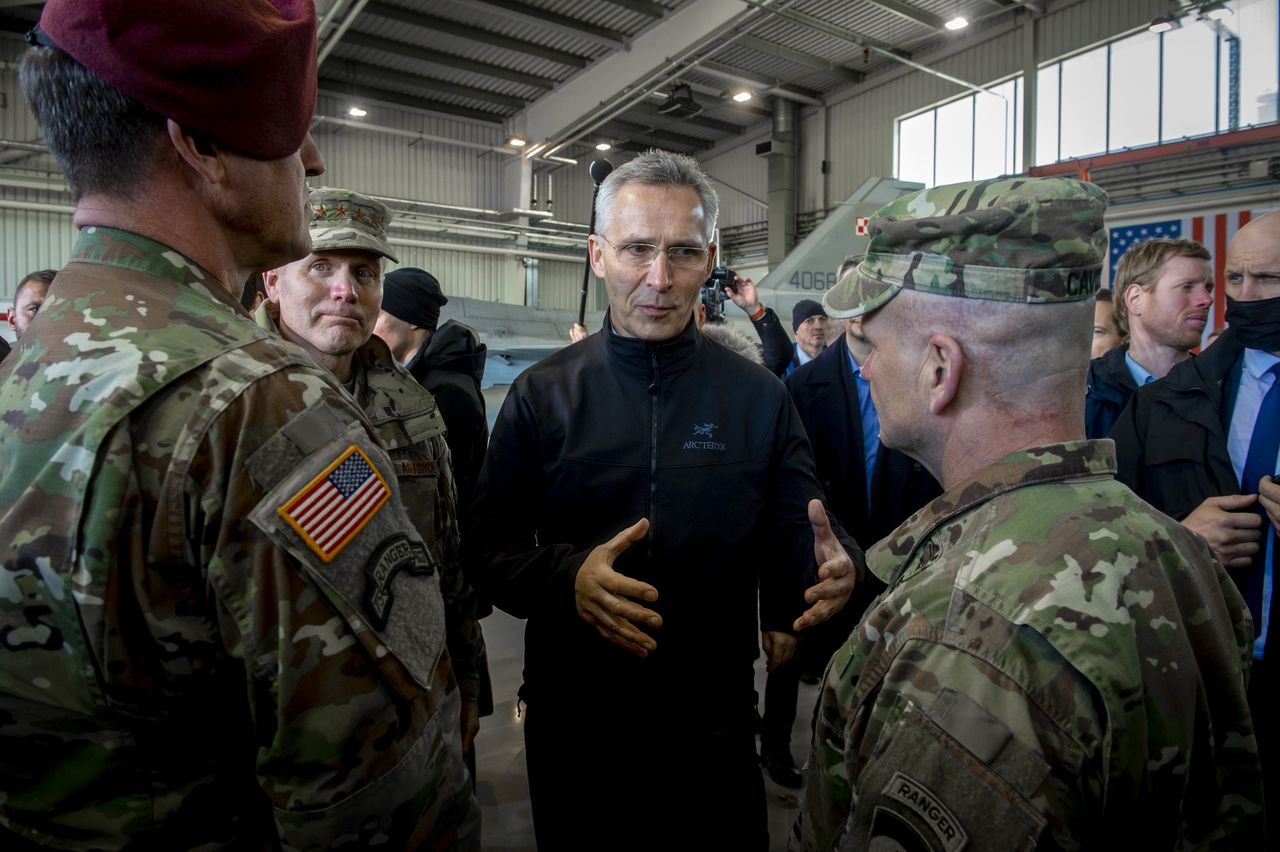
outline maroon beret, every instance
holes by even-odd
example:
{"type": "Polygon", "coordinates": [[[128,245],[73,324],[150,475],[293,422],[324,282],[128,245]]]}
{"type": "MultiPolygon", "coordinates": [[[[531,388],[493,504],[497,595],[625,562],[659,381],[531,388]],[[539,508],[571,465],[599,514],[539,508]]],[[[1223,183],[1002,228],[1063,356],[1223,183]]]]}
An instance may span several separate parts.
{"type": "Polygon", "coordinates": [[[104,81],[186,129],[203,134],[234,151],[259,159],[281,159],[300,150],[316,106],[316,24],[313,0],[47,0],[39,26],[48,39],[104,81]]]}

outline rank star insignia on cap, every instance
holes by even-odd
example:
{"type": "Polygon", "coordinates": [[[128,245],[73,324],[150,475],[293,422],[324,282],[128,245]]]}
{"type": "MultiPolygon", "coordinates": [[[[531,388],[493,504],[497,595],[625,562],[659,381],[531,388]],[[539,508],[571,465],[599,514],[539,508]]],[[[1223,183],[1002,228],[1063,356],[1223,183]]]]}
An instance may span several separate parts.
{"type": "Polygon", "coordinates": [[[322,472],[275,510],[299,535],[311,550],[326,562],[330,562],[373,518],[390,497],[390,489],[364,452],[352,444],[322,472]]]}
{"type": "Polygon", "coordinates": [[[942,186],[918,191],[893,201],[875,213],[870,225],[871,238],[865,259],[823,297],[824,310],[834,318],[852,318],[877,310],[904,289],[961,298],[1028,303],[1076,301],[1093,297],[1099,286],[1107,236],[1102,221],[1108,196],[1097,186],[1072,179],[1054,178],[1007,178],[942,186]]]}
{"type": "Polygon", "coordinates": [[[368,251],[399,262],[389,245],[386,230],[393,216],[385,205],[376,200],[350,190],[331,188],[319,188],[310,193],[311,217],[310,232],[313,252],[346,249],[368,251]]]}

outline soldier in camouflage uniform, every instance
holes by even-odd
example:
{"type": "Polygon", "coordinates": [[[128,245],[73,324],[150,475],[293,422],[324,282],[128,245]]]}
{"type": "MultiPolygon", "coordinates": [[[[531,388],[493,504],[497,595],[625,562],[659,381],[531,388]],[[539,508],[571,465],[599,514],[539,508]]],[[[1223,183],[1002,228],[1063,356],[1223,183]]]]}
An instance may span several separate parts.
{"type": "Polygon", "coordinates": [[[374,428],[330,375],[293,347],[255,325],[236,300],[250,271],[283,264],[308,252],[304,179],[324,169],[308,130],[315,99],[315,15],[310,0],[176,0],[162,5],[136,0],[49,0],[20,71],[25,91],[76,198],[80,237],[30,332],[0,368],[0,775],[0,849],[476,848],[479,815],[462,766],[456,690],[449,672],[437,562],[402,509],[398,479],[374,428]]]}
{"type": "Polygon", "coordinates": [[[1262,793],[1253,727],[1245,695],[1251,625],[1241,597],[1203,540],[1157,512],[1116,481],[1113,443],[1081,440],[1083,371],[1104,243],[1105,194],[1092,185],[1056,178],[999,180],[934,188],[906,196],[877,212],[866,260],[825,296],[832,317],[861,317],[872,351],[864,367],[880,415],[883,441],[918,458],[947,489],[868,553],[868,568],[889,585],[828,665],[818,706],[805,800],[792,845],[800,849],[982,850],[1108,848],[1262,848],[1262,793]]]}
{"type": "Polygon", "coordinates": [[[382,203],[349,190],[324,188],[310,194],[312,254],[263,275],[268,298],[253,315],[259,325],[302,347],[312,358],[338,376],[370,420],[391,457],[406,510],[441,569],[441,585],[445,608],[446,645],[462,697],[460,725],[464,752],[470,754],[479,725],[480,670],[485,648],[474,596],[461,571],[456,490],[443,419],[432,396],[398,364],[385,343],[373,334],[382,294],[382,257],[396,261],[385,234],[392,215],[382,203]]]}

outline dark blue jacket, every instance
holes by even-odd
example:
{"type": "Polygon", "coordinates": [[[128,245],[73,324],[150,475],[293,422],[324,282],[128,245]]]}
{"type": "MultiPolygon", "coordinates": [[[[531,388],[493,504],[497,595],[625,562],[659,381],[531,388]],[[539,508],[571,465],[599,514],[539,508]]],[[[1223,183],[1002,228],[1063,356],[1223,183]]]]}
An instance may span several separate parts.
{"type": "Polygon", "coordinates": [[[1124,344],[1091,361],[1087,379],[1085,417],[1086,436],[1090,439],[1099,439],[1107,436],[1137,388],[1125,360],[1129,344],[1124,344]]]}
{"type": "Polygon", "coordinates": [[[1228,450],[1228,432],[1233,401],[1232,380],[1238,385],[1238,367],[1245,349],[1229,328],[1214,344],[1200,354],[1174,366],[1166,378],[1137,391],[1108,436],[1116,441],[1117,478],[1162,512],[1180,521],[1209,497],[1239,494],[1239,486],[1228,450]]]}
{"type": "Polygon", "coordinates": [[[795,370],[784,382],[799,413],[813,449],[818,476],[827,497],[827,507],[863,550],[867,549],[893,531],[901,522],[942,492],[940,486],[922,465],[904,454],[880,444],[872,477],[872,508],[868,512],[864,448],[861,416],[849,356],[847,340],[843,335],[813,360],[795,370]]]}

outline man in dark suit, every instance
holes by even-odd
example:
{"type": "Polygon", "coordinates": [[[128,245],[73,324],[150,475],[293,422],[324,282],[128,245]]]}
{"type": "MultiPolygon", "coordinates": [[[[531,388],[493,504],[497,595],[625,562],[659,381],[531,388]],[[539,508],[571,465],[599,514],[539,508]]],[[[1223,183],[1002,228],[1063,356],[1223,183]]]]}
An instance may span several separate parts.
{"type": "MultiPolygon", "coordinates": [[[[803,422],[814,453],[818,476],[826,494],[829,508],[864,550],[893,531],[902,521],[942,492],[938,483],[918,462],[879,443],[879,420],[860,368],[870,351],[861,331],[861,318],[843,321],[845,333],[813,359],[790,374],[784,381],[803,422]]],[[[874,576],[867,575],[842,613],[803,638],[794,660],[770,673],[766,683],[760,754],[772,780],[785,786],[799,787],[802,780],[790,753],[789,736],[795,717],[798,685],[802,672],[819,676],[831,655],[856,624],[866,606],[884,588],[874,576]]],[[[841,265],[841,276],[862,258],[854,256],[841,265]]]]}

